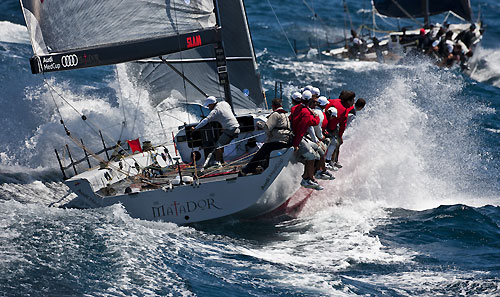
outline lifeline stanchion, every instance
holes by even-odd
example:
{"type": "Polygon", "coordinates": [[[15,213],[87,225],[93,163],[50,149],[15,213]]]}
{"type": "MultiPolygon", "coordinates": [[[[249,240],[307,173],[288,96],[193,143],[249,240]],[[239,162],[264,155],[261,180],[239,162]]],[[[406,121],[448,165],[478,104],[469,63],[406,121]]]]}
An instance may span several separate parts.
{"type": "Polygon", "coordinates": [[[76,176],[78,174],[73,160],[72,157],[71,153],[70,152],[69,147],[66,143],[66,148],[68,153],[69,159],[70,157],[71,164],[74,170],[76,176]]]}
{"type": "Polygon", "coordinates": [[[59,165],[63,176],[63,179],[66,180],[68,179],[66,175],[64,170],[64,166],[63,166],[57,150],[58,149],[54,149],[59,165]]]}

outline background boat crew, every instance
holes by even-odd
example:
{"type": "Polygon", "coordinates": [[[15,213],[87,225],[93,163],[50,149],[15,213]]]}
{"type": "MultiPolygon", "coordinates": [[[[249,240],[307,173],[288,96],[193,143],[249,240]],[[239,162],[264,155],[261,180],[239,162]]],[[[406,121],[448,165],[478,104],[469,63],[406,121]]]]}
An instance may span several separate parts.
{"type": "Polygon", "coordinates": [[[358,57],[364,56],[365,42],[362,38],[358,37],[357,33],[356,31],[352,29],[351,31],[352,39],[352,45],[350,49],[351,56],[358,57]]]}
{"type": "Polygon", "coordinates": [[[310,91],[304,91],[302,94],[302,102],[299,104],[292,107],[292,111],[290,116],[292,124],[292,130],[294,134],[292,142],[292,146],[299,156],[304,160],[305,166],[304,173],[302,177],[301,185],[308,188],[313,188],[317,190],[322,190],[323,188],[317,182],[314,177],[315,169],[315,160],[319,160],[320,156],[318,152],[318,145],[305,139],[305,135],[310,127],[319,124],[319,118],[309,106],[312,95],[310,91]]]}
{"type": "Polygon", "coordinates": [[[215,145],[216,148],[214,152],[216,162],[215,165],[220,165],[223,161],[223,156],[224,148],[218,148],[228,144],[232,141],[231,140],[237,137],[240,131],[238,122],[232,111],[231,107],[228,103],[224,101],[218,102],[214,96],[210,96],[205,99],[204,106],[208,107],[211,110],[208,116],[205,118],[196,126],[192,129],[194,130],[198,129],[204,126],[210,122],[219,122],[222,126],[222,130],[218,140],[215,145]]]}
{"type": "Polygon", "coordinates": [[[432,48],[433,38],[432,36],[433,32],[434,31],[430,30],[426,33],[424,28],[421,28],[420,31],[421,36],[420,37],[418,46],[421,52],[425,54],[426,54],[430,53],[430,49],[432,48]]]}
{"type": "Polygon", "coordinates": [[[355,93],[347,90],[343,90],[338,99],[329,100],[329,104],[325,107],[328,119],[328,130],[332,135],[332,141],[327,149],[326,158],[327,163],[334,167],[341,168],[342,166],[338,160],[339,149],[343,142],[342,137],[346,127],[349,110],[353,108],[355,93]]]}
{"type": "Polygon", "coordinates": [[[290,147],[292,138],[290,120],[287,111],[284,110],[282,106],[282,99],[278,98],[272,99],[272,108],[273,112],[269,115],[266,122],[257,122],[257,128],[265,130],[267,138],[265,142],[251,160],[241,171],[242,174],[255,173],[258,166],[261,166],[263,170],[268,167],[270,155],[272,151],[290,147]]]}
{"type": "Polygon", "coordinates": [[[449,54],[452,52],[454,43],[452,40],[453,32],[451,31],[447,31],[449,32],[446,32],[444,39],[442,38],[439,43],[438,47],[438,51],[441,57],[446,58],[448,58],[449,54]]]}
{"type": "Polygon", "coordinates": [[[383,54],[382,49],[380,45],[380,42],[376,36],[374,36],[372,37],[373,47],[374,49],[377,57],[377,61],[380,63],[385,63],[385,58],[383,54]]]}
{"type": "Polygon", "coordinates": [[[469,29],[463,31],[458,34],[455,39],[458,43],[458,41],[462,41],[467,48],[470,48],[475,40],[477,39],[476,29],[476,25],[475,24],[471,24],[469,28],[469,29]]]}

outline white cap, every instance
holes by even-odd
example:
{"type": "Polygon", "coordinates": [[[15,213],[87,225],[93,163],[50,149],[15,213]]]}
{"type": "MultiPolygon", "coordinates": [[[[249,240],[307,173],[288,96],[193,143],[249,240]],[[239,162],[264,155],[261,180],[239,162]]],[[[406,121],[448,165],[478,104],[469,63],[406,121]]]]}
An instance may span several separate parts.
{"type": "Polygon", "coordinates": [[[337,117],[338,112],[336,108],[335,107],[331,107],[326,111],[333,117],[337,117]]]}
{"type": "Polygon", "coordinates": [[[314,87],[312,85],[308,85],[302,89],[305,89],[303,91],[309,90],[310,92],[314,87]]]}
{"type": "Polygon", "coordinates": [[[302,100],[310,100],[312,97],[312,93],[308,90],[307,90],[303,92],[302,95],[302,100]]]}
{"type": "Polygon", "coordinates": [[[320,94],[320,89],[316,87],[315,87],[313,88],[311,89],[313,90],[310,90],[312,94],[312,95],[316,95],[319,96],[320,94]]]}
{"type": "Polygon", "coordinates": [[[204,104],[205,107],[209,106],[208,105],[216,103],[217,101],[216,97],[212,96],[210,96],[206,98],[204,104]]]}
{"type": "Polygon", "coordinates": [[[302,94],[299,92],[294,92],[291,96],[292,100],[296,101],[300,101],[302,98],[302,94]]]}
{"type": "Polygon", "coordinates": [[[324,96],[320,96],[318,99],[319,105],[321,106],[325,106],[329,103],[328,99],[324,96]]]}

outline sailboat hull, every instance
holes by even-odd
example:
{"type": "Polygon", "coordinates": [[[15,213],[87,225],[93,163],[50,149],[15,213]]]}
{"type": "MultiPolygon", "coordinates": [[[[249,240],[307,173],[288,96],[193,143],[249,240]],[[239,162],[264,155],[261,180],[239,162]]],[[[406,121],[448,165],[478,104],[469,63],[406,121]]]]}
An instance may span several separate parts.
{"type": "Polygon", "coordinates": [[[237,219],[243,219],[255,217],[271,212],[284,204],[297,189],[299,184],[301,165],[289,161],[293,158],[293,151],[288,149],[273,152],[268,169],[260,174],[241,177],[234,175],[212,181],[163,188],[110,196],[102,196],[94,192],[87,179],[69,179],[66,184],[79,196],[65,206],[72,207],[93,208],[109,206],[115,204],[122,204],[131,217],[147,220],[173,222],[179,224],[185,224],[211,220],[225,217],[237,219]]]}

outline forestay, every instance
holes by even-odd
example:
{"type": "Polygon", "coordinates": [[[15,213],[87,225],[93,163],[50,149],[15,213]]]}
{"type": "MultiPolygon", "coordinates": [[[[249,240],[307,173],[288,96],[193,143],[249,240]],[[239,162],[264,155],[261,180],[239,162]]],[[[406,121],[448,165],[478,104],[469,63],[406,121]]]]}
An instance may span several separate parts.
{"type": "Polygon", "coordinates": [[[62,70],[118,63],[157,56],[219,41],[214,10],[214,0],[48,0],[20,0],[35,54],[38,58],[32,62],[32,70],[41,72],[62,70]]]}
{"type": "MultiPolygon", "coordinates": [[[[425,17],[424,1],[414,0],[373,0],[374,5],[379,14],[391,17],[410,18],[425,17]]],[[[429,0],[429,14],[432,15],[438,14],[449,11],[468,21],[472,21],[472,13],[470,4],[470,0],[429,0]]]]}
{"type": "MultiPolygon", "coordinates": [[[[131,64],[130,68],[140,83],[144,83],[149,91],[151,99],[157,104],[168,98],[181,98],[182,102],[193,103],[200,103],[202,98],[206,95],[213,95],[219,97],[224,97],[224,88],[219,84],[217,72],[217,62],[215,58],[215,45],[209,45],[169,55],[164,57],[170,66],[160,60],[148,60],[131,64]],[[185,79],[179,73],[184,75],[185,79]]],[[[260,82],[260,78],[257,72],[257,66],[243,2],[239,0],[217,0],[220,22],[228,72],[233,106],[235,110],[252,109],[263,107],[264,99],[260,82]]]]}

